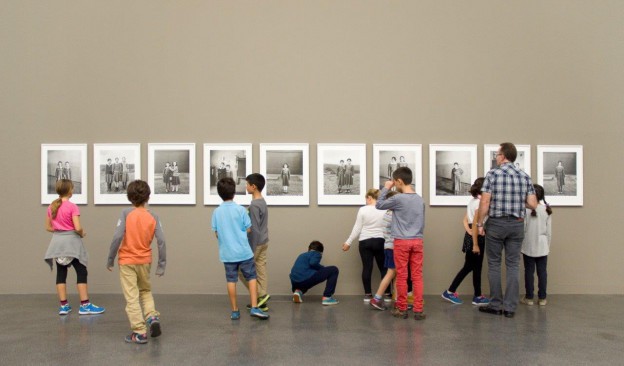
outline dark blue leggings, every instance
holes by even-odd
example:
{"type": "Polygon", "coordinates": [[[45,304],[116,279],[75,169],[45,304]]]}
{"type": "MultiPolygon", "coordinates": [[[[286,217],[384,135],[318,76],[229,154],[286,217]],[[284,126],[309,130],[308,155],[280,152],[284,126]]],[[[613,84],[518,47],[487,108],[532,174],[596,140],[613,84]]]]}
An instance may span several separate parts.
{"type": "Polygon", "coordinates": [[[87,284],[87,276],[88,274],[86,266],[80,263],[78,259],[74,258],[71,263],[65,266],[61,265],[57,263],[57,269],[56,284],[65,284],[67,279],[68,267],[73,266],[76,272],[77,278],[77,284],[87,284]]]}

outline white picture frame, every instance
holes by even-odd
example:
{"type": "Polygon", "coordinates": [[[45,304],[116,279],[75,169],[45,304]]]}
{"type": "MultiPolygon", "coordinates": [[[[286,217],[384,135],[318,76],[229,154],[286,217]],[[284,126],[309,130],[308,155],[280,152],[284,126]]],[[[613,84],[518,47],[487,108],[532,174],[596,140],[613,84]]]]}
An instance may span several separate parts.
{"type": "Polygon", "coordinates": [[[195,143],[148,143],[148,183],[152,190],[149,203],[152,205],[160,204],[165,205],[194,205],[196,202],[196,173],[195,150],[195,143]],[[167,180],[169,184],[164,181],[167,180]]]}
{"type": "MultiPolygon", "coordinates": [[[[531,165],[531,145],[515,145],[518,153],[516,159],[517,160],[513,163],[530,176],[532,176],[531,165]]],[[[500,147],[500,144],[484,144],[483,165],[483,176],[485,176],[489,170],[496,168],[496,155],[500,147]]]]}
{"type": "Polygon", "coordinates": [[[373,144],[373,186],[379,189],[383,188],[385,182],[391,178],[391,171],[401,166],[405,166],[411,169],[413,174],[412,188],[422,197],[423,188],[422,183],[422,144],[373,144]]]}
{"type": "Polygon", "coordinates": [[[309,205],[309,144],[305,143],[260,143],[260,173],[266,178],[266,184],[263,193],[263,195],[268,205],[300,205],[305,206],[309,205]]]}
{"type": "Polygon", "coordinates": [[[134,180],[141,179],[141,143],[119,143],[103,144],[97,143],[93,145],[93,182],[94,204],[99,205],[116,204],[130,204],[127,198],[127,185],[134,180]]]}
{"type": "Polygon", "coordinates": [[[318,205],[364,205],[367,188],[366,169],[367,165],[366,158],[366,144],[351,144],[319,143],[317,146],[317,195],[318,205]],[[340,161],[344,161],[344,167],[340,167],[340,174],[339,171],[340,161]],[[347,167],[350,161],[351,167],[347,167]]]}
{"type": "Polygon", "coordinates": [[[583,145],[537,145],[537,183],[544,187],[546,201],[551,205],[556,206],[583,206],[583,145]]]}
{"type": "Polygon", "coordinates": [[[470,187],[477,176],[477,144],[431,144],[429,149],[430,169],[430,205],[453,206],[465,206],[471,198],[470,191],[470,187]]]}
{"type": "Polygon", "coordinates": [[[204,205],[220,205],[222,201],[217,192],[216,182],[222,177],[229,175],[234,179],[237,184],[237,188],[234,200],[237,204],[248,205],[251,201],[251,195],[246,192],[246,176],[252,173],[253,156],[251,143],[205,143],[204,146],[204,205]],[[229,165],[229,171],[226,169],[229,165]]]}
{"type": "Polygon", "coordinates": [[[74,185],[73,195],[71,201],[76,204],[88,204],[88,183],[87,144],[41,144],[41,204],[49,204],[59,197],[56,191],[56,181],[60,179],[71,179],[74,185]]]}

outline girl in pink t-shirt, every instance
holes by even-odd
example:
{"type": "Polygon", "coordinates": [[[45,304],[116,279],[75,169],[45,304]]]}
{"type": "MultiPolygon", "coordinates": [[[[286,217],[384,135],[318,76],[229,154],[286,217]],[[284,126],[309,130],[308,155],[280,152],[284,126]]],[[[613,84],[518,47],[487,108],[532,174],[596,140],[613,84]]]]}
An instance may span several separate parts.
{"type": "Polygon", "coordinates": [[[82,241],[85,233],[80,223],[80,212],[78,206],[69,201],[73,193],[73,182],[68,179],[62,179],[56,182],[56,191],[59,197],[51,203],[47,210],[46,225],[46,230],[54,234],[44,258],[53,269],[53,263],[57,262],[57,269],[56,288],[60,303],[59,315],[66,315],[72,310],[67,300],[66,283],[68,268],[73,265],[77,276],[77,287],[81,301],[79,315],[96,314],[104,313],[105,309],[90,303],[87,288],[87,267],[88,256],[82,241]]]}

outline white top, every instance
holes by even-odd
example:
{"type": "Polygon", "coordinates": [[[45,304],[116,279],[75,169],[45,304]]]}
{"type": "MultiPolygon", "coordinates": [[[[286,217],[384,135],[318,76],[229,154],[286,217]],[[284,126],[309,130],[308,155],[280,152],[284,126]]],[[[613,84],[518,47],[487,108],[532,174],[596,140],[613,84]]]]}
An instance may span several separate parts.
{"type": "Polygon", "coordinates": [[[540,257],[548,255],[549,253],[551,238],[551,216],[546,211],[546,206],[540,203],[536,209],[537,216],[531,216],[531,210],[527,209],[525,217],[525,235],[521,251],[524,254],[531,257],[540,257]]]}
{"type": "Polygon", "coordinates": [[[359,235],[359,241],[361,241],[372,238],[384,238],[384,230],[385,224],[383,219],[386,211],[376,209],[374,205],[367,205],[360,208],[358,212],[355,224],[349,237],[346,241],[346,244],[350,245],[359,235]]]}
{"type": "Polygon", "coordinates": [[[469,202],[467,205],[467,215],[468,221],[471,225],[474,221],[474,216],[476,211],[478,210],[480,202],[480,198],[475,198],[473,197],[469,202]]]}

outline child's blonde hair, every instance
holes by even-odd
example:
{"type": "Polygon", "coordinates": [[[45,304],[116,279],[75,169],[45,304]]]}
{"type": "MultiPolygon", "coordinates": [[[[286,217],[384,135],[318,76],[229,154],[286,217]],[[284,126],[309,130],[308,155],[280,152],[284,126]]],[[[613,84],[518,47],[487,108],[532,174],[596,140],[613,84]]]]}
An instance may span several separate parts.
{"type": "Polygon", "coordinates": [[[74,187],[72,181],[68,179],[62,179],[57,181],[55,187],[56,193],[60,196],[52,202],[50,206],[51,211],[52,219],[56,218],[58,211],[62,203],[62,198],[68,196],[72,191],[74,187]]]}
{"type": "Polygon", "coordinates": [[[366,193],[365,197],[370,197],[373,199],[377,200],[379,196],[379,189],[371,188],[366,193]]]}

